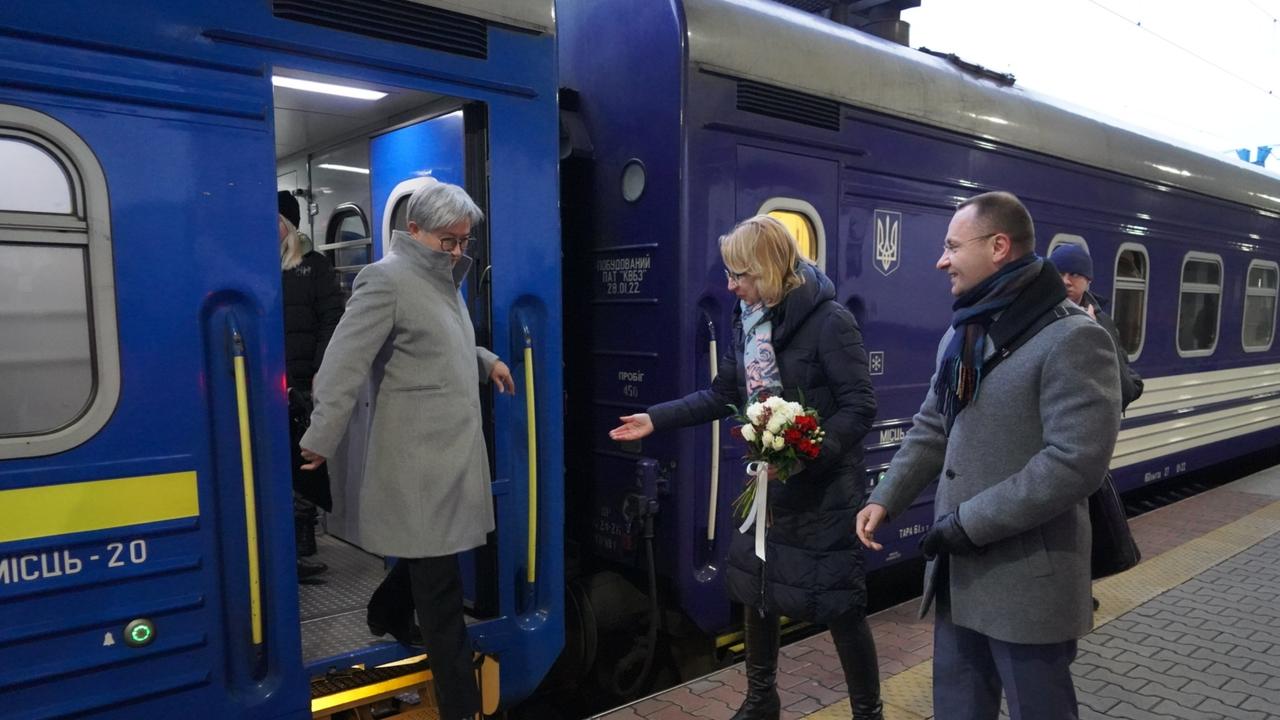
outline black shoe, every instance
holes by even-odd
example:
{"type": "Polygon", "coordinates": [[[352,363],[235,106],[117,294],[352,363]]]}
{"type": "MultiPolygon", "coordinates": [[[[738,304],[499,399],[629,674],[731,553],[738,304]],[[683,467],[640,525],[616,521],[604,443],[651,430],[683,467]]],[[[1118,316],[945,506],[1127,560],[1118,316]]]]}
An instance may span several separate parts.
{"type": "Polygon", "coordinates": [[[369,620],[368,627],[371,634],[377,636],[383,636],[389,633],[401,644],[413,647],[423,647],[424,643],[420,628],[415,624],[397,627],[389,627],[369,620]]]}
{"type": "Polygon", "coordinates": [[[775,615],[761,616],[759,610],[747,606],[744,611],[744,634],[746,655],[745,670],[748,685],[746,699],[730,720],[777,720],[780,716],[780,700],[776,684],[777,664],[780,640],[779,618],[775,615]]]}
{"type": "Polygon", "coordinates": [[[300,580],[314,577],[327,571],[327,566],[323,563],[305,559],[300,556],[297,560],[297,575],[300,580]]]}

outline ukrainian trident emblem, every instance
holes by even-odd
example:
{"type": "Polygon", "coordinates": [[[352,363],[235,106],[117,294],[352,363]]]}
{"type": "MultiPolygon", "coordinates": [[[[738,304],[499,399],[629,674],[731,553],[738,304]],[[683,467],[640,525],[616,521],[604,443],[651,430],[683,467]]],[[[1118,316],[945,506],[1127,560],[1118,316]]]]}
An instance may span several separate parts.
{"type": "Polygon", "coordinates": [[[875,267],[883,275],[887,276],[899,267],[900,261],[900,244],[902,217],[900,212],[881,210],[876,210],[874,214],[875,236],[875,267]]]}

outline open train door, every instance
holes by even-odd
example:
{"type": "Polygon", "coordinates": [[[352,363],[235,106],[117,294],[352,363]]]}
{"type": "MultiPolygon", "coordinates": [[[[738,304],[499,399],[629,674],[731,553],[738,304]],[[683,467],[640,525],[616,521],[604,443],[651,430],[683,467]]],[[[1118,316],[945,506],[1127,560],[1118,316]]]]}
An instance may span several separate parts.
{"type": "MultiPolygon", "coordinates": [[[[378,229],[373,253],[379,258],[391,251],[391,237],[394,230],[407,231],[408,200],[417,189],[439,181],[462,186],[488,215],[486,164],[486,110],[483,104],[473,103],[441,115],[403,126],[372,138],[370,145],[370,182],[373,201],[373,227],[378,229]]],[[[475,261],[461,288],[475,329],[477,344],[489,346],[491,335],[490,302],[488,290],[489,244],[485,222],[472,229],[476,239],[466,253],[475,261]]],[[[460,556],[465,598],[469,611],[478,618],[496,615],[496,585],[493,581],[495,564],[494,543],[492,536],[487,546],[460,556]]],[[[480,392],[485,434],[492,468],[494,443],[491,393],[480,392]]],[[[354,517],[336,516],[331,527],[340,532],[346,532],[349,540],[360,545],[354,517]]],[[[344,507],[354,508],[356,484],[343,482],[344,507]]],[[[353,447],[359,443],[351,441],[352,456],[364,456],[353,447]]],[[[353,436],[359,433],[355,422],[351,423],[353,436]]]]}

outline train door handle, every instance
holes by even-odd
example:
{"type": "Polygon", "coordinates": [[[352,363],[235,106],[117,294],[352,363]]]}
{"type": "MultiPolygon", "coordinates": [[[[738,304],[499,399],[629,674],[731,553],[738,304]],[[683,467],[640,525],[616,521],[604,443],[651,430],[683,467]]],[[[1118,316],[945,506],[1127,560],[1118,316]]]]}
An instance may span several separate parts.
{"type": "Polygon", "coordinates": [[[263,623],[261,577],[259,562],[259,547],[255,484],[247,386],[245,342],[234,313],[227,312],[227,338],[235,379],[235,383],[246,528],[246,539],[249,580],[251,633],[255,653],[260,657],[263,649],[263,623]]]}

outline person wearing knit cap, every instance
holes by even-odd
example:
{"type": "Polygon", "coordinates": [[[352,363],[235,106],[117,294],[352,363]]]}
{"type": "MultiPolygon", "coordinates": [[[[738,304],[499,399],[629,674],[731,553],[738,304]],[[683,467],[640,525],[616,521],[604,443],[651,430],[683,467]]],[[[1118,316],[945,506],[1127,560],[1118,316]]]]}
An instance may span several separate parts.
{"type": "Polygon", "coordinates": [[[277,192],[278,204],[278,213],[292,224],[295,229],[299,227],[300,221],[300,208],[297,198],[289,191],[285,190],[281,190],[277,192]]]}
{"type": "Polygon", "coordinates": [[[298,442],[307,428],[312,405],[311,398],[312,380],[319,368],[330,340],[344,311],[345,298],[332,263],[323,254],[309,250],[307,241],[297,227],[301,217],[298,199],[290,191],[278,191],[278,228],[282,286],[285,357],[289,404],[295,531],[297,550],[297,574],[302,583],[315,583],[314,577],[327,569],[326,564],[307,558],[318,553],[315,529],[318,522],[318,508],[332,511],[332,500],[327,469],[302,470],[303,461],[298,442]]]}
{"type": "Polygon", "coordinates": [[[1144,383],[1140,375],[1130,367],[1127,356],[1121,345],[1118,330],[1113,320],[1102,308],[1100,302],[1090,291],[1094,273],[1092,260],[1087,250],[1080,246],[1072,244],[1063,244],[1054,249],[1048,259],[1059,271],[1069,299],[1083,309],[1109,332],[1116,346],[1120,371],[1122,410],[1143,394],[1144,383]]]}

